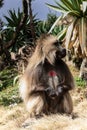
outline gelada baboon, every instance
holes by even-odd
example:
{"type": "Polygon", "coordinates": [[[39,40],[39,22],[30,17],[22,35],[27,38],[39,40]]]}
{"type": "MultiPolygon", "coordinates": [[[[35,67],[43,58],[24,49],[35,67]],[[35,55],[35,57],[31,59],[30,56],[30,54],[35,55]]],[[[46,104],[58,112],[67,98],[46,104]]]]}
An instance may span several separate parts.
{"type": "Polygon", "coordinates": [[[69,69],[65,63],[61,58],[65,57],[66,53],[66,51],[60,44],[62,43],[57,40],[57,37],[50,34],[43,34],[37,41],[37,45],[35,51],[29,61],[29,63],[24,74],[21,79],[20,84],[20,92],[21,96],[25,103],[26,107],[29,112],[30,116],[38,116],[44,113],[47,114],[60,112],[61,113],[71,113],[73,109],[73,106],[71,97],[69,91],[70,90],[74,88],[74,83],[72,75],[69,69]]]}

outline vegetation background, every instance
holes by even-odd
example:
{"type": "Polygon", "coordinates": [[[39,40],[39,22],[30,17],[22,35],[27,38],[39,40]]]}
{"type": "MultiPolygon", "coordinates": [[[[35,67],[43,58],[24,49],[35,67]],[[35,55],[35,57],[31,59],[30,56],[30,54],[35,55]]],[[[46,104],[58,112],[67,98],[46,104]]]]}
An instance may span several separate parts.
{"type": "MultiPolygon", "coordinates": [[[[21,129],[19,130],[26,129],[22,128],[22,124],[26,119],[26,124],[29,124],[25,126],[30,130],[87,130],[87,108],[86,110],[87,104],[87,62],[87,36],[86,38],[87,32],[87,0],[61,0],[55,1],[55,5],[47,3],[46,5],[50,8],[62,13],[59,17],[54,12],[49,12],[45,21],[36,18],[37,15],[33,13],[32,4],[33,0],[22,0],[23,8],[15,10],[9,10],[7,15],[4,16],[5,20],[0,19],[0,116],[0,130],[14,130],[21,129]],[[60,114],[48,116],[44,116],[43,118],[36,120],[35,119],[31,121],[27,120],[28,118],[28,114],[24,107],[24,105],[19,95],[18,86],[18,80],[23,73],[36,46],[35,42],[39,36],[43,33],[49,33],[56,35],[59,39],[63,41],[63,46],[65,46],[67,50],[67,56],[65,60],[74,76],[76,87],[71,93],[72,95],[74,106],[74,112],[71,116],[69,115],[60,115],[60,114]]],[[[0,8],[3,8],[4,4],[4,0],[0,0],[0,8]]]]}

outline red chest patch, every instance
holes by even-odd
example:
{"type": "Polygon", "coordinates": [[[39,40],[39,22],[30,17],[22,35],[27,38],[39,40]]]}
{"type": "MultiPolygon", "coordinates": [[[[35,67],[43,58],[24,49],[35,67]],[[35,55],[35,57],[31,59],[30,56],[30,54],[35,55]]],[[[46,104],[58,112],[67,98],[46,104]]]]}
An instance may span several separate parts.
{"type": "Polygon", "coordinates": [[[48,72],[48,75],[52,77],[57,76],[57,73],[54,71],[52,70],[48,72]]]}

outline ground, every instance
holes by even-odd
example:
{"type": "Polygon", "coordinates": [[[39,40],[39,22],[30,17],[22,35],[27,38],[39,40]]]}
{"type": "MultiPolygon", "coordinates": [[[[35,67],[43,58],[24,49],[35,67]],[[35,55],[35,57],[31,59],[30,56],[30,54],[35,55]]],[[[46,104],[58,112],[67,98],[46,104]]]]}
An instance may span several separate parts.
{"type": "MultiPolygon", "coordinates": [[[[76,87],[71,93],[73,101],[74,107],[74,109],[72,115],[65,115],[56,114],[48,116],[45,116],[41,118],[37,119],[31,119],[31,121],[28,117],[28,112],[27,112],[23,103],[13,105],[7,106],[9,107],[0,106],[0,130],[27,130],[25,129],[31,130],[87,130],[87,89],[85,88],[78,88],[76,87]],[[24,126],[23,124],[26,120],[26,128],[24,128],[24,126]]],[[[72,70],[73,75],[78,76],[79,72],[78,73],[77,69],[71,67],[70,69],[72,70]]]]}

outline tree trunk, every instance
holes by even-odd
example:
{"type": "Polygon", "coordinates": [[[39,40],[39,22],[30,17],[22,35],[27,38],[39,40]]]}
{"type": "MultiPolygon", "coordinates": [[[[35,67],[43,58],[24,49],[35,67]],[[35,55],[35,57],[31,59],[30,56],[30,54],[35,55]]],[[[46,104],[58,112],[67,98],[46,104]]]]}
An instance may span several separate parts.
{"type": "Polygon", "coordinates": [[[35,32],[33,20],[32,10],[31,5],[32,0],[28,0],[29,2],[29,10],[30,22],[31,33],[33,40],[34,44],[35,42],[36,37],[35,32]]]}

